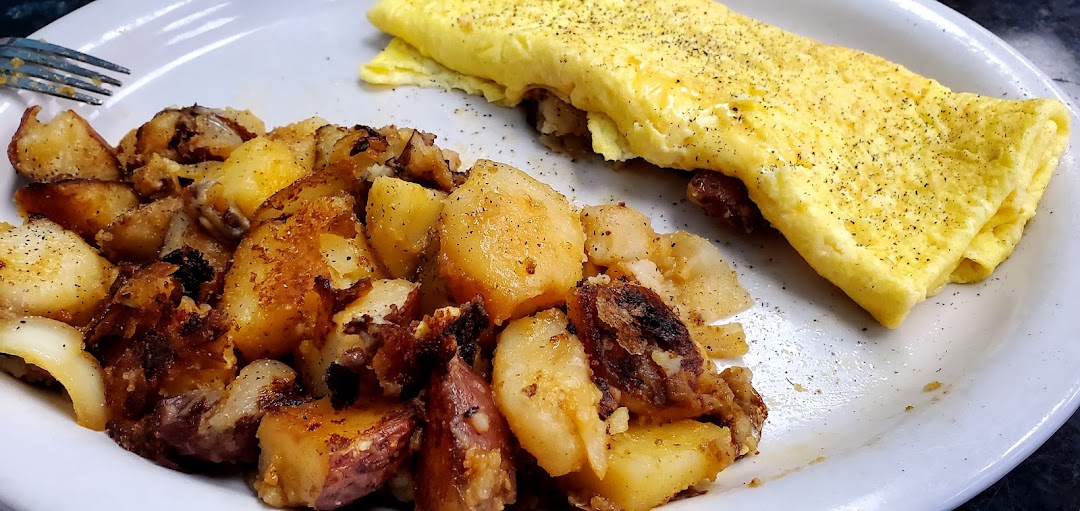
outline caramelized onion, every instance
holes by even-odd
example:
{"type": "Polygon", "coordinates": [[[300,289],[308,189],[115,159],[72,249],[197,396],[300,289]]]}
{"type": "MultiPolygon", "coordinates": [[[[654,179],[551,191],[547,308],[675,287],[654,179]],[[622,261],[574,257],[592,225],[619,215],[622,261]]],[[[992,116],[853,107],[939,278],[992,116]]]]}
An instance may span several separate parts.
{"type": "Polygon", "coordinates": [[[21,317],[0,320],[0,353],[20,357],[27,363],[41,368],[63,385],[71,399],[78,424],[87,428],[100,431],[104,429],[107,419],[104,389],[100,367],[97,360],[83,350],[83,337],[81,332],[75,328],[59,321],[41,317],[21,317]]]}

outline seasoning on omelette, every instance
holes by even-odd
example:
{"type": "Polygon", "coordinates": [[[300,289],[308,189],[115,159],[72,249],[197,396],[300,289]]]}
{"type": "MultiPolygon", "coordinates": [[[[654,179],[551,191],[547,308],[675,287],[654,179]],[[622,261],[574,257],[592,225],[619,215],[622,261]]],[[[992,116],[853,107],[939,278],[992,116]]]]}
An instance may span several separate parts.
{"type": "Polygon", "coordinates": [[[740,15],[711,0],[636,1],[630,0],[382,0],[367,14],[373,24],[397,38],[360,72],[364,80],[378,84],[408,84],[461,89],[504,105],[517,105],[532,89],[545,89],[586,113],[594,150],[612,161],[640,157],[663,168],[715,170],[742,180],[762,214],[820,274],[835,284],[888,328],[898,327],[914,305],[950,283],[981,281],[1011,253],[1033,213],[1067,142],[1070,120],[1066,106],[1053,99],[1004,100],[957,92],[883,58],[855,50],[822,44],[740,15]]]}

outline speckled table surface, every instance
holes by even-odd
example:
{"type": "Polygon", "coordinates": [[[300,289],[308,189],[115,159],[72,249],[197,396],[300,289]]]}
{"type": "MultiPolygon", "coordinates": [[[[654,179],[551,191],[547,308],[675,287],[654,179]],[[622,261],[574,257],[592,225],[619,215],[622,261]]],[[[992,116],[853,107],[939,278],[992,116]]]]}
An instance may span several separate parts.
{"type": "MultiPolygon", "coordinates": [[[[941,0],[947,5],[979,23],[1012,45],[1056,81],[1076,105],[1080,105],[1080,0],[941,0]]],[[[1047,443],[1001,480],[958,509],[967,511],[1080,510],[1080,412],[1071,418],[1047,443]]],[[[88,0],[0,0],[0,35],[26,35],[90,1],[88,0]]]]}

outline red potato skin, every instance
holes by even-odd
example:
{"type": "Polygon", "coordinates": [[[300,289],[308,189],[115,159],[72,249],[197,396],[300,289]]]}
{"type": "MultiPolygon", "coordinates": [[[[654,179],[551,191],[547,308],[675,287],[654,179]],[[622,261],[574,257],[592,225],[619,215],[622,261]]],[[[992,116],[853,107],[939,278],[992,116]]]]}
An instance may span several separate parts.
{"type": "Polygon", "coordinates": [[[359,499],[383,487],[400,469],[409,458],[410,450],[410,439],[418,424],[416,414],[411,407],[401,407],[393,413],[384,417],[380,423],[374,426],[365,433],[371,440],[371,447],[364,450],[347,450],[333,455],[330,460],[330,468],[320,495],[313,504],[313,508],[319,510],[332,510],[359,499]]]}
{"type": "Polygon", "coordinates": [[[416,509],[420,511],[499,511],[516,500],[516,476],[510,430],[495,405],[488,385],[459,356],[454,356],[442,373],[433,378],[427,389],[426,419],[417,474],[416,509]]]}

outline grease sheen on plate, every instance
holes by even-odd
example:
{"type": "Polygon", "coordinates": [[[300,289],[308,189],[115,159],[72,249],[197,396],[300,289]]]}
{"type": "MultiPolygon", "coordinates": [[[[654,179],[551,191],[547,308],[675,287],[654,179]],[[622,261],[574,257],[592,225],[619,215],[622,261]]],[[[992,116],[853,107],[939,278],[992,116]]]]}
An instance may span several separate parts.
{"type": "MultiPolygon", "coordinates": [[[[135,71],[131,81],[103,108],[78,110],[114,144],[127,129],[166,106],[196,103],[253,109],[272,126],[317,114],[331,121],[412,126],[439,134],[442,145],[460,152],[467,163],[485,157],[522,167],[582,205],[621,200],[649,214],[658,232],[684,228],[715,240],[736,264],[742,281],[759,303],[743,318],[752,351],[743,361],[760,375],[760,388],[772,411],[759,455],[722,473],[709,495],[671,505],[677,509],[706,509],[717,505],[816,508],[943,508],[955,505],[1005,472],[1046,438],[1074,410],[1077,383],[1068,368],[1080,360],[1080,348],[1070,341],[1078,320],[1066,308],[1080,297],[1076,270],[1066,264],[1080,256],[1080,247],[1071,231],[1080,215],[1066,198],[1079,192],[1076,134],[1018,251],[984,284],[951,289],[927,302],[897,331],[885,331],[818,278],[781,239],[727,237],[683,199],[682,183],[632,168],[616,173],[597,160],[570,161],[541,147],[520,114],[460,95],[410,89],[378,90],[357,84],[355,64],[370,59],[387,41],[362,19],[368,4],[329,1],[304,6],[272,1],[256,12],[232,4],[209,1],[179,2],[151,7],[136,1],[99,1],[42,31],[38,36],[123,63],[135,71]],[[944,383],[937,391],[922,392],[931,380],[944,383]],[[244,62],[245,73],[235,73],[236,62],[244,62]],[[746,487],[755,476],[765,484],[746,487]]],[[[107,437],[77,427],[66,408],[6,377],[0,379],[0,409],[7,419],[0,424],[6,455],[0,466],[0,502],[18,509],[86,508],[139,509],[152,500],[160,509],[259,508],[240,480],[191,477],[161,469],[115,447],[107,437]]],[[[881,54],[956,89],[998,96],[1058,96],[1048,80],[982,29],[933,3],[900,0],[874,3],[834,0],[808,4],[792,0],[755,1],[727,1],[731,8],[804,35],[881,54]]],[[[40,98],[6,92],[0,98],[0,137],[11,137],[23,108],[40,98]]],[[[46,117],[71,105],[48,101],[46,117]]],[[[10,172],[3,175],[3,190],[10,195],[14,188],[10,172]]],[[[3,219],[16,219],[10,204],[3,219]]]]}

